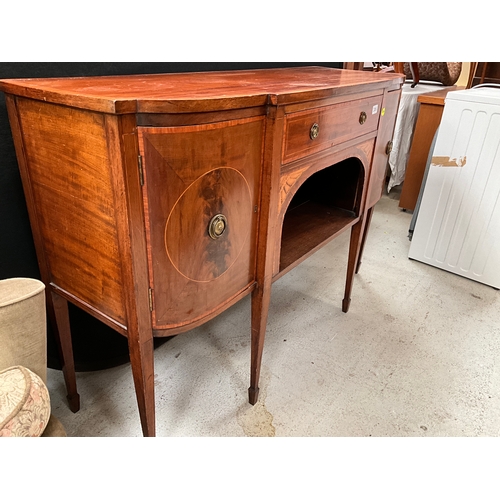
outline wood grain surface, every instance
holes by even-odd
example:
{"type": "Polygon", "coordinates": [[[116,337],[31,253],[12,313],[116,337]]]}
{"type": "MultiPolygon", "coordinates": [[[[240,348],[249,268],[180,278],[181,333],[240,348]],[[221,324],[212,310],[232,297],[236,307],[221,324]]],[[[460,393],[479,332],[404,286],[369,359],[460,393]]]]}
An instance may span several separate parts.
{"type": "Polygon", "coordinates": [[[146,223],[150,257],[150,281],[154,297],[153,323],[156,329],[179,327],[209,315],[239,294],[255,280],[255,251],[263,141],[264,118],[262,116],[205,125],[163,128],[139,128],[140,150],[144,160],[146,223]],[[209,236],[208,227],[212,217],[222,213],[227,218],[227,227],[219,238],[213,239],[209,236]]]}
{"type": "Polygon", "coordinates": [[[366,88],[384,88],[398,80],[401,85],[404,79],[393,74],[344,70],[322,67],[303,67],[297,68],[168,74],[36,79],[0,80],[0,90],[30,98],[109,113],[180,113],[242,108],[266,105],[270,102],[275,105],[329,97],[329,96],[359,92],[366,88]]]}
{"type": "Polygon", "coordinates": [[[251,354],[249,403],[257,401],[272,282],[343,231],[351,229],[343,310],[348,311],[353,283],[375,203],[380,197],[386,158],[381,153],[392,133],[403,76],[393,74],[308,67],[210,73],[12,80],[0,80],[0,90],[6,92],[15,143],[43,279],[50,291],[48,303],[64,360],[64,371],[71,408],[76,411],[79,407],[66,302],[70,301],[126,335],[143,435],[156,435],[153,337],[176,334],[204,323],[251,292],[251,354]],[[210,222],[219,214],[225,218],[218,235],[210,234],[210,222]],[[310,137],[311,124],[319,123],[319,137],[310,137]]]}
{"type": "Polygon", "coordinates": [[[29,174],[51,282],[122,324],[126,323],[121,284],[121,259],[118,245],[110,174],[108,168],[109,161],[103,116],[97,113],[23,99],[18,99],[18,109],[23,138],[24,151],[29,167],[29,174]]]}

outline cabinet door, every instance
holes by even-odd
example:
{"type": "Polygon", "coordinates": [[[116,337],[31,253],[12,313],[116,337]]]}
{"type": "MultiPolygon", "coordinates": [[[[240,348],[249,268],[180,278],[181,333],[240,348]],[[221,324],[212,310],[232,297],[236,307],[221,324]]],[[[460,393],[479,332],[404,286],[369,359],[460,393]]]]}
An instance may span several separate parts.
{"type": "Polygon", "coordinates": [[[207,318],[233,300],[255,280],[255,253],[264,124],[263,116],[203,125],[171,127],[139,127],[139,142],[143,165],[144,185],[143,189],[153,305],[153,324],[156,329],[181,327],[207,318]]]}
{"type": "Polygon", "coordinates": [[[381,198],[386,175],[388,160],[388,144],[392,141],[401,92],[399,89],[385,94],[380,115],[379,127],[370,174],[370,180],[367,197],[366,208],[370,208],[376,204],[381,198]]]}

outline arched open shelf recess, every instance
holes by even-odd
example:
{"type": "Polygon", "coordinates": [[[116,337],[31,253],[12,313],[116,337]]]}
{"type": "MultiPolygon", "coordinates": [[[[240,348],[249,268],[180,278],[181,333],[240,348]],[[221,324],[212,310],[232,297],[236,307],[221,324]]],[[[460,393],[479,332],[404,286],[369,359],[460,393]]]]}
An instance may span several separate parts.
{"type": "Polygon", "coordinates": [[[282,230],[279,271],[279,275],[283,274],[313,253],[316,250],[327,243],[337,235],[352,226],[359,215],[365,172],[362,162],[357,158],[350,157],[313,174],[301,185],[293,196],[284,215],[282,230]]]}

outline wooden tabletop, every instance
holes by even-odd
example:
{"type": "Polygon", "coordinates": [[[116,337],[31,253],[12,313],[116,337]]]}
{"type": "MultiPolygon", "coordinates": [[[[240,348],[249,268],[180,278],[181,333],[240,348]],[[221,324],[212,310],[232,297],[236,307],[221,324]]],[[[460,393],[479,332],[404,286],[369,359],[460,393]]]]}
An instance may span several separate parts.
{"type": "Polygon", "coordinates": [[[403,84],[403,77],[398,74],[344,70],[322,67],[304,67],[255,70],[212,72],[175,73],[167,74],[58,78],[14,79],[0,80],[0,90],[10,94],[92,110],[110,113],[161,112],[184,112],[207,111],[273,104],[283,104],[362,91],[364,87],[374,89],[403,84]]]}
{"type": "Polygon", "coordinates": [[[421,103],[441,105],[444,105],[445,98],[450,91],[462,90],[466,87],[460,86],[453,86],[449,87],[443,88],[439,90],[426,93],[422,94],[418,97],[417,101],[421,103]]]}

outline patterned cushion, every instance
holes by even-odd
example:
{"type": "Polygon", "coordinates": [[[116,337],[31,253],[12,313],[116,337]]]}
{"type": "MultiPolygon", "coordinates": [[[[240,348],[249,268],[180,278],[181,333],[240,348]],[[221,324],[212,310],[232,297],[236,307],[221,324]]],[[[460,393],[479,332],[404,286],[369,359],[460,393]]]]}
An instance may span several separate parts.
{"type": "MultiPolygon", "coordinates": [[[[446,86],[453,86],[458,81],[462,67],[462,62],[418,62],[419,80],[422,81],[430,81],[439,82],[446,86]]],[[[404,71],[407,79],[411,80],[413,79],[409,63],[404,63],[404,71]]]]}
{"type": "Polygon", "coordinates": [[[0,372],[0,437],[10,436],[15,437],[37,437],[42,434],[49,420],[51,411],[48,390],[40,377],[25,367],[19,366],[14,366],[0,372]]]}

